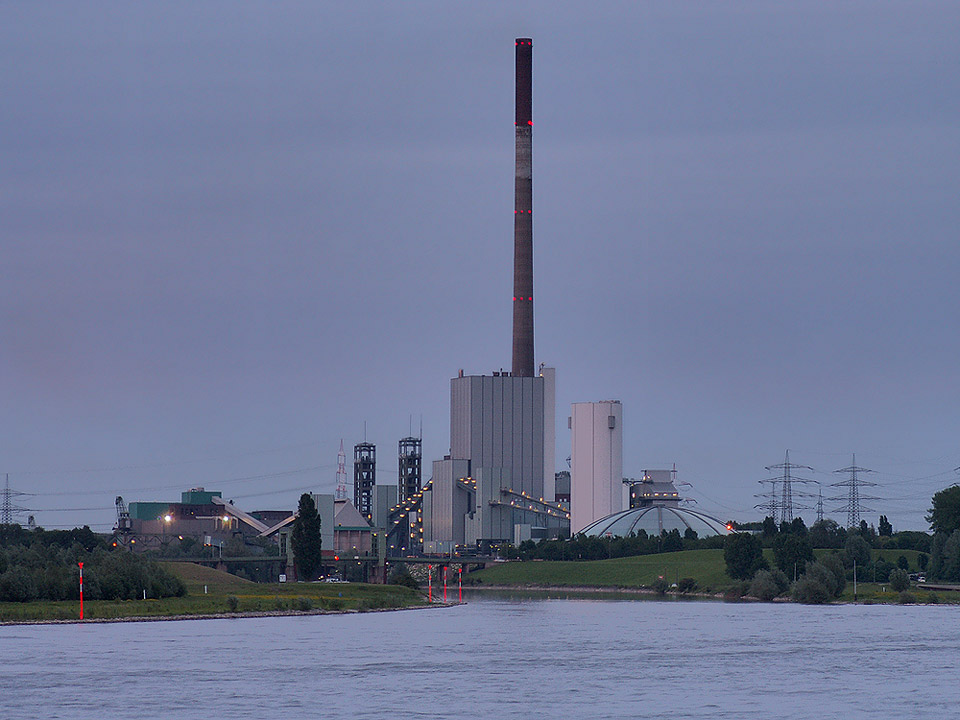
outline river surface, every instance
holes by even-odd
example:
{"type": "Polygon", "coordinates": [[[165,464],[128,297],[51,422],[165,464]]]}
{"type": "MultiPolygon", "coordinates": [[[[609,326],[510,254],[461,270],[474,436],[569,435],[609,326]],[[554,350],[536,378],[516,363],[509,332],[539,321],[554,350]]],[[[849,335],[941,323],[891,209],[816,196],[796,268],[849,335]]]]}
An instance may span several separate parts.
{"type": "Polygon", "coordinates": [[[431,718],[828,718],[952,718],[960,705],[960,606],[827,606],[633,600],[537,599],[474,593],[463,607],[346,615],[103,624],[0,627],[0,717],[9,720],[24,718],[431,718]]]}

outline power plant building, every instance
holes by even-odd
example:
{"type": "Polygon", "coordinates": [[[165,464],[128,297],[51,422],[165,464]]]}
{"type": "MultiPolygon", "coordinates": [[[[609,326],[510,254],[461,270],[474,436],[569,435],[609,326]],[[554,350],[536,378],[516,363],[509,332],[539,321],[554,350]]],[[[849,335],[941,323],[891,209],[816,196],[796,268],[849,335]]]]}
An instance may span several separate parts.
{"type": "Polygon", "coordinates": [[[552,367],[535,371],[533,321],[532,118],[532,39],[516,39],[516,65],[514,263],[512,372],[467,376],[462,373],[451,381],[450,455],[433,463],[433,478],[423,497],[424,543],[482,546],[510,542],[535,528],[543,535],[558,535],[569,530],[567,513],[554,504],[555,402],[555,376],[552,367]]]}
{"type": "Polygon", "coordinates": [[[575,533],[597,520],[627,508],[627,490],[623,483],[622,438],[622,407],[619,401],[573,403],[570,420],[571,438],[571,528],[575,533]]]}

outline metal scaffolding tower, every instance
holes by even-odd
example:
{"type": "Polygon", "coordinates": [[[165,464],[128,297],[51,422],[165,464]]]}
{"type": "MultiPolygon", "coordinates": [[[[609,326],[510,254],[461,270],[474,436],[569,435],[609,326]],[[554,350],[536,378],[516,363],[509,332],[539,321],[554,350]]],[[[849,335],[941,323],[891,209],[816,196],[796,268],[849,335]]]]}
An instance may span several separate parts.
{"type": "Polygon", "coordinates": [[[860,504],[862,500],[875,500],[881,498],[870,496],[864,496],[859,489],[866,486],[876,486],[876,483],[866,481],[860,478],[858,474],[874,472],[870,470],[856,466],[855,454],[853,454],[851,466],[836,470],[835,473],[849,473],[848,479],[843,481],[831,484],[831,487],[845,487],[849,489],[845,496],[839,496],[827,499],[834,501],[841,501],[846,500],[846,504],[833,512],[847,512],[847,528],[854,528],[860,525],[860,512],[873,510],[860,504]]]}
{"type": "Polygon", "coordinates": [[[398,502],[402,503],[418,494],[422,486],[422,439],[413,437],[407,437],[400,440],[398,446],[398,502]]]}
{"type": "Polygon", "coordinates": [[[376,446],[371,443],[363,442],[354,446],[354,504],[362,515],[369,520],[372,520],[372,498],[373,488],[376,483],[376,446]]]}

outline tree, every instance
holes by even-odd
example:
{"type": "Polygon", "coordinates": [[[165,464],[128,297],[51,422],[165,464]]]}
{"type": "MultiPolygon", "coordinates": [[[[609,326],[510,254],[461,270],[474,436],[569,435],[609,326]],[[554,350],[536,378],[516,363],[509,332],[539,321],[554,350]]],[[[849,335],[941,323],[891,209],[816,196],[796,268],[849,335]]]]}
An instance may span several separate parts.
{"type": "Polygon", "coordinates": [[[785,534],[781,533],[774,538],[773,545],[774,560],[778,568],[790,578],[803,573],[806,563],[814,559],[812,546],[806,537],[795,534],[785,534]]]}
{"type": "Polygon", "coordinates": [[[758,569],[767,569],[767,564],[762,555],[762,544],[759,538],[749,533],[732,533],[726,537],[724,545],[724,558],[728,575],[737,580],[750,580],[758,569]]]}
{"type": "MultiPolygon", "coordinates": [[[[876,582],[887,582],[891,571],[896,568],[893,564],[880,557],[874,562],[873,567],[872,579],[876,582]]],[[[865,574],[863,576],[865,580],[868,576],[865,574]]]]}
{"type": "Polygon", "coordinates": [[[869,543],[862,537],[858,535],[853,535],[845,542],[844,549],[845,561],[848,566],[852,566],[855,562],[859,567],[865,567],[870,563],[871,557],[871,549],[869,543]]]}
{"type": "Polygon", "coordinates": [[[828,602],[830,598],[830,592],[824,585],[808,574],[805,574],[793,585],[792,594],[795,600],[802,603],[811,604],[822,604],[828,602]]]}
{"type": "Polygon", "coordinates": [[[942,563],[939,574],[938,579],[956,582],[960,580],[960,528],[949,535],[943,545],[942,556],[942,563]]]}
{"type": "Polygon", "coordinates": [[[834,520],[828,519],[814,523],[809,532],[809,538],[811,543],[814,548],[841,548],[846,538],[846,531],[842,528],[834,520]]]}
{"type": "Polygon", "coordinates": [[[293,524],[291,542],[298,579],[303,580],[314,580],[322,564],[322,552],[321,521],[312,497],[305,492],[300,498],[297,517],[293,524]]]}
{"type": "Polygon", "coordinates": [[[884,536],[888,537],[892,536],[893,532],[892,524],[890,523],[885,515],[881,515],[879,519],[878,528],[878,533],[880,536],[884,536]]]}
{"type": "Polygon", "coordinates": [[[892,589],[897,592],[901,592],[905,590],[909,587],[909,578],[907,572],[899,568],[895,568],[890,572],[889,581],[892,589]]]}
{"type": "Polygon", "coordinates": [[[840,597],[846,586],[846,570],[840,553],[831,553],[820,557],[819,564],[832,572],[835,577],[836,581],[834,592],[834,597],[840,597]]]}
{"type": "Polygon", "coordinates": [[[941,533],[950,534],[960,528],[960,486],[955,485],[935,493],[932,498],[932,507],[925,519],[931,524],[932,531],[937,534],[941,533]]]}
{"type": "Polygon", "coordinates": [[[839,594],[838,590],[840,586],[839,581],[835,573],[825,565],[819,562],[810,562],[807,567],[804,577],[810,578],[826,588],[830,596],[837,597],[839,594]]]}
{"type": "Polygon", "coordinates": [[[675,552],[683,549],[682,539],[678,529],[675,528],[668,532],[664,529],[663,534],[663,543],[662,548],[664,552],[675,552]]]}
{"type": "Polygon", "coordinates": [[[766,516],[762,523],[762,528],[763,536],[767,538],[775,536],[778,532],[777,525],[771,516],[766,516]]]}

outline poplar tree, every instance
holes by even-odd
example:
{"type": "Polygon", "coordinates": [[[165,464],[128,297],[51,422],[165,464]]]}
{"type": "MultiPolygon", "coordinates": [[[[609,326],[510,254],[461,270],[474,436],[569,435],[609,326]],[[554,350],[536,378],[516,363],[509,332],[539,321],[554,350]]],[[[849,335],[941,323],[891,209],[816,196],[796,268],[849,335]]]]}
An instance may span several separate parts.
{"type": "Polygon", "coordinates": [[[299,501],[297,518],[294,522],[291,537],[291,543],[298,580],[314,580],[322,565],[322,554],[321,521],[312,497],[304,492],[299,501]]]}

